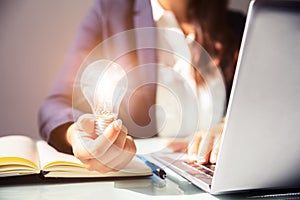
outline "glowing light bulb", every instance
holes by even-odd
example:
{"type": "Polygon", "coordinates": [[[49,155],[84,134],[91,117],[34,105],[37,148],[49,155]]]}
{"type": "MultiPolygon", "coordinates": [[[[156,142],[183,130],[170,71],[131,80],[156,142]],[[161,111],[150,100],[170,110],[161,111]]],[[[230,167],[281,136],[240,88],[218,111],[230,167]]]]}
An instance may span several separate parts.
{"type": "Polygon", "coordinates": [[[102,134],[107,125],[113,121],[118,118],[120,104],[126,92],[128,83],[126,73],[120,65],[111,61],[107,60],[99,60],[94,62],[87,66],[83,73],[81,77],[81,89],[91,108],[94,115],[96,119],[96,134],[102,134]]]}

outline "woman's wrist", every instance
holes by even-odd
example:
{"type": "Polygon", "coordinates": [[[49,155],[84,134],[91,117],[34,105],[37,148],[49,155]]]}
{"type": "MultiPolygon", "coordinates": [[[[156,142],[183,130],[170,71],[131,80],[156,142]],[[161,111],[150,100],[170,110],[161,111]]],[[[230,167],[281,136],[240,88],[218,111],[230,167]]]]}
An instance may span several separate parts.
{"type": "Polygon", "coordinates": [[[72,138],[75,130],[74,127],[75,123],[71,124],[68,128],[66,132],[66,140],[68,145],[71,146],[72,146],[73,142],[72,143],[72,138]]]}
{"type": "Polygon", "coordinates": [[[67,123],[58,127],[52,131],[49,138],[48,143],[56,149],[61,152],[72,154],[72,146],[67,135],[70,129],[71,131],[72,129],[73,123],[67,123]]]}

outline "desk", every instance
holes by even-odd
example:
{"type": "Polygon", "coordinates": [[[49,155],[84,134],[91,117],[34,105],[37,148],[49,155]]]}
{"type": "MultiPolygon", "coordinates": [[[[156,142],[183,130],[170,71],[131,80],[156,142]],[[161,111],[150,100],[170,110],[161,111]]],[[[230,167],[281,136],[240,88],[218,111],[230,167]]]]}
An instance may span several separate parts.
{"type": "Polygon", "coordinates": [[[50,182],[30,183],[24,183],[16,185],[12,184],[4,186],[0,185],[0,200],[39,200],[43,199],[52,200],[62,199],[67,200],[83,200],[104,199],[108,199],[112,200],[117,199],[135,200],[140,199],[146,200],[165,199],[163,200],[172,199],[187,199],[191,200],[196,199],[210,199],[214,200],[219,199],[244,199],[248,198],[252,199],[256,199],[261,196],[265,196],[265,199],[274,199],[273,193],[279,194],[276,199],[300,199],[300,190],[278,191],[253,192],[227,195],[222,195],[214,196],[204,192],[198,188],[191,184],[181,177],[177,177],[167,171],[168,175],[173,177],[167,178],[165,187],[157,187],[156,185],[150,177],[113,180],[109,180],[87,181],[62,183],[58,180],[50,182]],[[286,195],[288,193],[291,195],[286,195]]]}
{"type": "MultiPolygon", "coordinates": [[[[61,179],[43,180],[37,179],[37,177],[10,177],[12,178],[9,184],[0,184],[0,200],[13,200],[17,199],[28,200],[41,200],[39,199],[55,200],[60,199],[69,200],[111,199],[109,200],[120,199],[132,200],[141,199],[145,200],[149,199],[153,200],[158,199],[187,199],[191,200],[196,199],[237,199],[254,198],[263,195],[266,197],[274,198],[274,196],[269,196],[275,193],[278,194],[292,193],[290,196],[283,195],[279,195],[278,198],[283,199],[300,199],[300,190],[270,191],[233,194],[229,195],[222,195],[214,196],[204,192],[170,170],[166,169],[168,175],[165,187],[159,187],[151,177],[133,178],[91,180],[79,179],[68,181],[62,181],[61,179]]],[[[163,141],[161,141],[155,146],[161,148],[163,141]]],[[[153,144],[154,140],[149,142],[153,144]]]]}
{"type": "Polygon", "coordinates": [[[65,200],[97,199],[127,199],[125,200],[138,199],[165,199],[179,197],[192,199],[202,197],[211,197],[211,199],[216,199],[187,182],[185,182],[179,185],[168,179],[166,182],[166,186],[162,188],[155,186],[150,176],[145,178],[100,181],[65,183],[49,183],[31,184],[3,186],[0,187],[0,200],[13,199],[28,199],[32,200],[45,199],[49,200],[53,199],[56,200],[61,198],[65,200]]]}

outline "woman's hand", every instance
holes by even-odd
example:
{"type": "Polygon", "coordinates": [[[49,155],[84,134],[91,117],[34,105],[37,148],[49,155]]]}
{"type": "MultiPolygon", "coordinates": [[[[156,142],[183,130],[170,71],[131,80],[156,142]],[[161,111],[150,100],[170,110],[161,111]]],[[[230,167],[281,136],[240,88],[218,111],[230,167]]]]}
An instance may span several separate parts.
{"type": "Polygon", "coordinates": [[[215,164],[217,160],[217,158],[219,151],[221,136],[223,129],[224,123],[224,119],[222,122],[218,124],[214,127],[206,130],[198,131],[195,134],[193,139],[189,145],[188,150],[189,159],[193,161],[196,161],[201,164],[205,164],[209,162],[213,164],[215,164]]]}
{"type": "Polygon", "coordinates": [[[73,150],[73,154],[90,170],[95,170],[100,172],[105,173],[113,171],[117,171],[123,168],[131,161],[134,156],[136,152],[136,147],[134,143],[133,138],[127,135],[127,129],[122,125],[122,121],[118,119],[110,124],[105,130],[103,134],[99,135],[95,134],[95,126],[94,128],[95,120],[91,115],[88,114],[81,116],[77,123],[72,124],[69,128],[67,132],[67,140],[71,145],[73,150]]]}

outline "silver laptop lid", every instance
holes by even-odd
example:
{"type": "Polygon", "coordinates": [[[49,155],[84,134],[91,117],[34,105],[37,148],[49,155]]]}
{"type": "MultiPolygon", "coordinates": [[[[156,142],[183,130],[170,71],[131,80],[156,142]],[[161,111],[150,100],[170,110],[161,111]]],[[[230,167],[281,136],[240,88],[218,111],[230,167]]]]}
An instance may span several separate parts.
{"type": "Polygon", "coordinates": [[[251,2],[247,18],[245,30],[227,113],[227,119],[224,130],[221,148],[212,185],[212,193],[217,193],[235,190],[242,190],[264,188],[300,186],[300,85],[300,1],[278,0],[273,1],[260,0],[251,2]]]}

